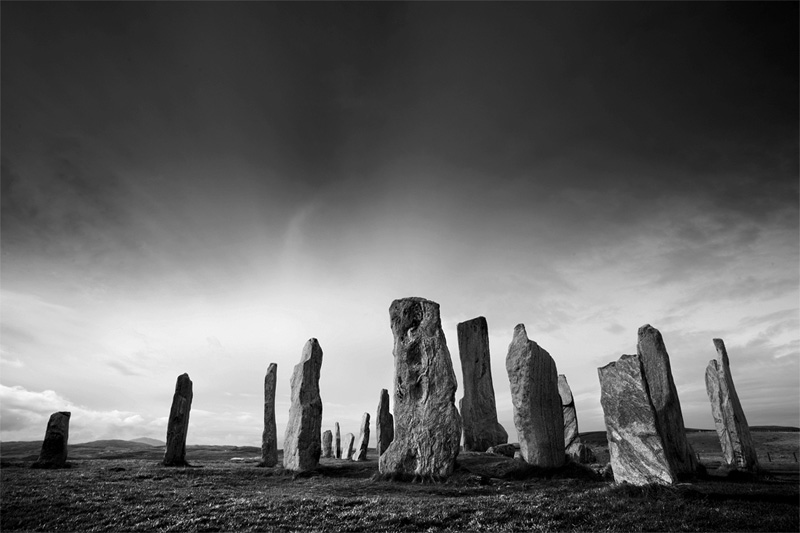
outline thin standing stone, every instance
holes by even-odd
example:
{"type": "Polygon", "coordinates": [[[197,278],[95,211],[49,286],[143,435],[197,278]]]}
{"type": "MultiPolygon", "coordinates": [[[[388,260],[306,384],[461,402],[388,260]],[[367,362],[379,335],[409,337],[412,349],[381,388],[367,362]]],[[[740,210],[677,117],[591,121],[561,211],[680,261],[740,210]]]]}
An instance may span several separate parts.
{"type": "Polygon", "coordinates": [[[275,466],[278,462],[277,433],[275,410],[275,400],[277,373],[277,363],[271,363],[268,368],[265,378],[264,385],[264,427],[262,435],[262,444],[261,448],[263,465],[269,467],[275,466]]]}
{"type": "Polygon", "coordinates": [[[291,383],[291,405],[284,443],[283,465],[285,469],[299,472],[311,470],[317,467],[321,453],[321,438],[322,402],[319,390],[319,382],[323,353],[317,339],[311,338],[304,347],[301,361],[294,368],[291,383]]]}
{"type": "Polygon", "coordinates": [[[362,417],[359,435],[355,450],[353,459],[356,461],[363,461],[367,459],[368,445],[370,434],[370,414],[365,412],[362,417]]]}
{"type": "Polygon", "coordinates": [[[189,418],[193,396],[193,383],[185,372],[177,378],[175,391],[168,421],[166,447],[163,464],[167,466],[183,466],[187,465],[185,458],[186,450],[186,441],[188,430],[189,418]]]}
{"type": "Polygon", "coordinates": [[[394,438],[394,418],[389,409],[389,397],[387,389],[382,389],[377,410],[376,439],[377,454],[380,457],[389,446],[394,438]]]}

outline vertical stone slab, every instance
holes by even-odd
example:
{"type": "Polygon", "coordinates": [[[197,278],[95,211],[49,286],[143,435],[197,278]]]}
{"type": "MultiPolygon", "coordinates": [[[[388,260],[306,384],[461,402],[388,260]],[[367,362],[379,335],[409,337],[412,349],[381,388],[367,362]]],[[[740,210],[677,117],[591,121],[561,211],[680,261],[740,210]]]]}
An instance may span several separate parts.
{"type": "Polygon", "coordinates": [[[698,467],[696,456],[687,439],[680,403],[672,375],[669,357],[661,335],[658,330],[647,324],[638,329],[637,351],[644,371],[645,381],[654,410],[659,434],[662,438],[667,459],[672,466],[675,474],[681,479],[694,476],[698,467]]]}
{"type": "Polygon", "coordinates": [[[275,400],[277,373],[277,363],[271,363],[268,368],[264,382],[264,425],[261,448],[263,465],[269,467],[275,466],[278,462],[277,433],[275,410],[275,400]]]}
{"type": "Polygon", "coordinates": [[[379,459],[379,472],[387,476],[435,479],[446,477],[452,473],[460,446],[461,432],[461,418],[455,406],[456,379],[441,323],[439,307],[437,303],[421,298],[406,298],[393,301],[389,310],[391,327],[394,338],[393,352],[395,364],[394,397],[395,420],[394,439],[379,459]]]}
{"type": "Polygon", "coordinates": [[[725,462],[728,466],[753,472],[757,472],[760,468],[747,421],[735,388],[730,370],[730,364],[725,345],[722,339],[712,339],[717,353],[717,359],[709,362],[705,377],[707,392],[711,403],[712,411],[725,462]]]}
{"type": "Polygon", "coordinates": [[[322,458],[331,458],[333,454],[332,451],[332,441],[333,439],[331,430],[327,430],[323,432],[322,439],[322,458]]]}
{"type": "Polygon", "coordinates": [[[291,383],[291,404],[284,442],[283,464],[285,469],[299,472],[311,470],[317,467],[321,453],[321,437],[322,403],[319,390],[319,382],[323,352],[316,338],[311,338],[304,347],[301,360],[294,368],[291,383]]]}
{"type": "Polygon", "coordinates": [[[37,460],[32,466],[34,468],[63,468],[67,467],[68,447],[69,423],[71,415],[71,412],[55,412],[49,418],[40,454],[37,460]]]}
{"type": "Polygon", "coordinates": [[[353,460],[358,461],[363,461],[367,459],[368,446],[370,434],[370,414],[365,412],[362,417],[359,435],[356,445],[353,460]]]}
{"type": "Polygon", "coordinates": [[[394,437],[394,418],[389,409],[389,397],[387,389],[382,389],[377,410],[376,437],[376,447],[379,458],[392,442],[394,437]]]}
{"type": "Polygon", "coordinates": [[[666,456],[662,439],[658,431],[655,412],[651,402],[640,358],[636,355],[624,355],[618,360],[598,369],[598,373],[601,387],[601,405],[603,409],[610,455],[610,461],[616,483],[626,482],[636,485],[643,485],[651,483],[670,484],[676,482],[677,478],[666,456]]]}
{"type": "MultiPolygon", "coordinates": [[[[564,437],[565,453],[575,460],[581,461],[581,441],[579,433],[576,411],[573,396],[565,375],[559,373],[558,378],[558,389],[562,404],[562,410],[564,421],[564,437]]],[[[586,452],[583,451],[584,457],[586,452]]]]}
{"type": "Polygon", "coordinates": [[[514,414],[514,420],[520,442],[520,452],[526,463],[545,468],[561,467],[565,461],[564,434],[564,422],[561,399],[558,389],[558,377],[556,365],[550,354],[528,338],[523,323],[515,327],[513,339],[509,346],[506,362],[506,368],[509,377],[514,414]]]}
{"type": "Polygon", "coordinates": [[[335,423],[334,438],[334,456],[338,459],[342,459],[342,447],[341,438],[340,427],[338,422],[335,423]]]}
{"type": "Polygon", "coordinates": [[[354,455],[355,447],[355,436],[351,433],[347,433],[344,437],[344,451],[346,460],[352,460],[354,455]]]}
{"type": "Polygon", "coordinates": [[[458,345],[463,377],[464,395],[459,404],[463,427],[464,450],[485,452],[490,447],[508,442],[508,433],[498,421],[491,370],[489,346],[488,325],[484,316],[457,324],[458,345]]]}
{"type": "Polygon", "coordinates": [[[177,378],[175,391],[168,421],[165,456],[163,462],[164,466],[185,466],[186,440],[188,432],[189,417],[193,395],[193,384],[186,372],[177,378]]]}

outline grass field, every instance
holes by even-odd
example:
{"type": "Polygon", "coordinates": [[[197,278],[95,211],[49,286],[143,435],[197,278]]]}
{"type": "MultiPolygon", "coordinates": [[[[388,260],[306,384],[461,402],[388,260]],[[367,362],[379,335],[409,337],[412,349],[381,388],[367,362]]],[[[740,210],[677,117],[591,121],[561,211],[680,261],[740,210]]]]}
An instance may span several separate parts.
{"type": "MultiPolygon", "coordinates": [[[[671,487],[633,487],[600,481],[589,468],[570,467],[555,475],[541,476],[513,460],[476,453],[461,453],[457,472],[446,483],[424,484],[375,480],[376,458],[362,463],[325,459],[313,474],[294,477],[279,468],[257,468],[258,447],[189,446],[186,457],[194,466],[186,468],[167,468],[158,464],[164,448],[120,441],[70,446],[71,469],[33,471],[23,443],[0,444],[2,489],[0,529],[48,531],[221,531],[263,530],[278,531],[561,531],[798,531],[799,522],[797,462],[773,462],[773,475],[757,482],[736,482],[712,475],[707,479],[671,487]]],[[[798,434],[777,432],[764,439],[776,452],[796,449],[798,434]]],[[[690,433],[690,440],[698,449],[707,435],[690,433]]]]}

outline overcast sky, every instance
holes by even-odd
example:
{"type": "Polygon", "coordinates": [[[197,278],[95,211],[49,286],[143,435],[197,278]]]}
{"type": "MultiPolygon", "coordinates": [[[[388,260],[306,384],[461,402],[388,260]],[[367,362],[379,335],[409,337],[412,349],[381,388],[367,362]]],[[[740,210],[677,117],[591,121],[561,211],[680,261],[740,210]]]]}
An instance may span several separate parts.
{"type": "Polygon", "coordinates": [[[549,351],[573,388],[581,431],[604,430],[597,368],[636,350],[636,330],[648,322],[663,333],[688,427],[713,428],[703,372],[715,353],[712,337],[725,339],[740,400],[751,425],[800,425],[800,235],[798,223],[798,3],[146,3],[3,3],[2,13],[2,147],[0,439],[40,440],[52,411],[72,410],[70,442],[147,436],[163,440],[176,377],[186,371],[195,383],[188,444],[260,444],[264,375],[270,362],[278,363],[277,417],[280,436],[288,419],[291,373],[308,338],[317,337],[324,353],[322,370],[323,428],[356,433],[362,412],[375,414],[381,388],[392,389],[393,363],[388,308],[393,299],[418,295],[438,302],[458,381],[462,383],[455,324],[481,315],[487,318],[499,418],[516,442],[505,357],[515,324],[524,323],[530,338],[549,351]]]}

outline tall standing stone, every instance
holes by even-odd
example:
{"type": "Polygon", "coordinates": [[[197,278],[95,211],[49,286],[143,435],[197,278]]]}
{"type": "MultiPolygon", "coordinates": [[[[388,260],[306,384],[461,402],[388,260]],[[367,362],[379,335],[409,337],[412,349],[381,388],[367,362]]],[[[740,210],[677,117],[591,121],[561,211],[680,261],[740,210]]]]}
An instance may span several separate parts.
{"type": "Polygon", "coordinates": [[[355,448],[354,443],[355,445],[355,436],[351,433],[347,433],[344,437],[344,452],[346,460],[352,460],[354,454],[355,448]]]}
{"type": "Polygon", "coordinates": [[[261,448],[263,465],[269,467],[275,466],[278,461],[277,432],[275,410],[275,401],[277,370],[277,363],[271,363],[268,368],[264,382],[264,427],[262,435],[262,443],[261,448]]]}
{"type": "Polygon", "coordinates": [[[580,460],[582,445],[579,432],[576,410],[572,392],[565,375],[559,373],[558,378],[558,389],[562,404],[562,409],[564,421],[564,439],[565,451],[567,455],[576,460],[580,460]]]}
{"type": "Polygon", "coordinates": [[[368,445],[370,434],[370,414],[365,412],[362,417],[359,435],[354,454],[353,460],[358,461],[363,461],[367,459],[368,445]]]}
{"type": "Polygon", "coordinates": [[[662,438],[667,459],[679,479],[694,476],[698,468],[696,456],[687,439],[680,403],[672,375],[669,357],[660,332],[648,324],[638,329],[637,351],[644,370],[645,382],[655,413],[657,427],[662,438]]]}
{"type": "Polygon", "coordinates": [[[49,418],[40,454],[37,460],[32,466],[34,468],[62,468],[67,467],[69,424],[71,412],[55,412],[49,418]]]}
{"type": "Polygon", "coordinates": [[[730,370],[730,364],[725,345],[722,339],[713,339],[717,354],[717,359],[709,362],[705,376],[706,387],[711,405],[713,417],[723,453],[723,458],[728,466],[755,472],[760,468],[747,421],[735,388],[730,370]]]}
{"type": "Polygon", "coordinates": [[[168,421],[165,456],[162,464],[168,466],[185,466],[186,440],[188,432],[189,417],[193,395],[193,384],[186,372],[177,378],[175,391],[168,421]]]}
{"type": "Polygon", "coordinates": [[[513,339],[509,346],[506,362],[506,368],[509,377],[514,414],[514,420],[520,442],[520,452],[526,463],[545,468],[553,468],[563,466],[565,459],[564,436],[564,422],[561,399],[558,388],[558,375],[556,365],[550,354],[528,338],[523,323],[515,326],[513,339]]]}
{"type": "Polygon", "coordinates": [[[636,355],[624,355],[618,360],[598,369],[598,373],[601,387],[601,405],[603,409],[610,455],[610,461],[616,483],[626,482],[636,485],[643,485],[651,483],[670,484],[676,481],[677,477],[666,457],[663,441],[657,427],[655,411],[651,402],[640,357],[636,355]]]}
{"type": "Polygon", "coordinates": [[[460,402],[460,412],[463,424],[464,449],[468,451],[479,451],[484,452],[490,447],[508,442],[508,433],[498,421],[491,370],[489,346],[488,325],[484,316],[457,324],[458,345],[463,377],[464,395],[460,402]]]}
{"type": "Polygon", "coordinates": [[[332,434],[331,430],[325,430],[322,435],[322,458],[328,458],[332,457],[332,434]]]}
{"type": "Polygon", "coordinates": [[[389,409],[389,397],[387,389],[382,389],[377,410],[376,437],[376,443],[377,453],[379,457],[384,453],[393,440],[394,436],[394,418],[389,409]]]}
{"type": "Polygon", "coordinates": [[[340,427],[338,422],[335,423],[334,438],[334,454],[335,458],[340,459],[342,458],[342,447],[341,438],[340,427]]]}
{"type": "Polygon", "coordinates": [[[321,437],[322,403],[319,390],[319,383],[323,352],[317,340],[312,337],[304,347],[301,360],[294,368],[291,383],[291,404],[284,442],[284,452],[283,463],[285,469],[295,471],[307,471],[317,467],[321,453],[321,437]]]}
{"type": "Polygon", "coordinates": [[[393,301],[389,310],[391,327],[394,338],[393,352],[395,364],[394,397],[395,421],[394,439],[379,459],[380,474],[391,476],[410,476],[436,479],[449,476],[453,471],[460,446],[461,420],[455,405],[456,379],[441,323],[439,307],[437,303],[421,298],[406,298],[393,301]]]}

